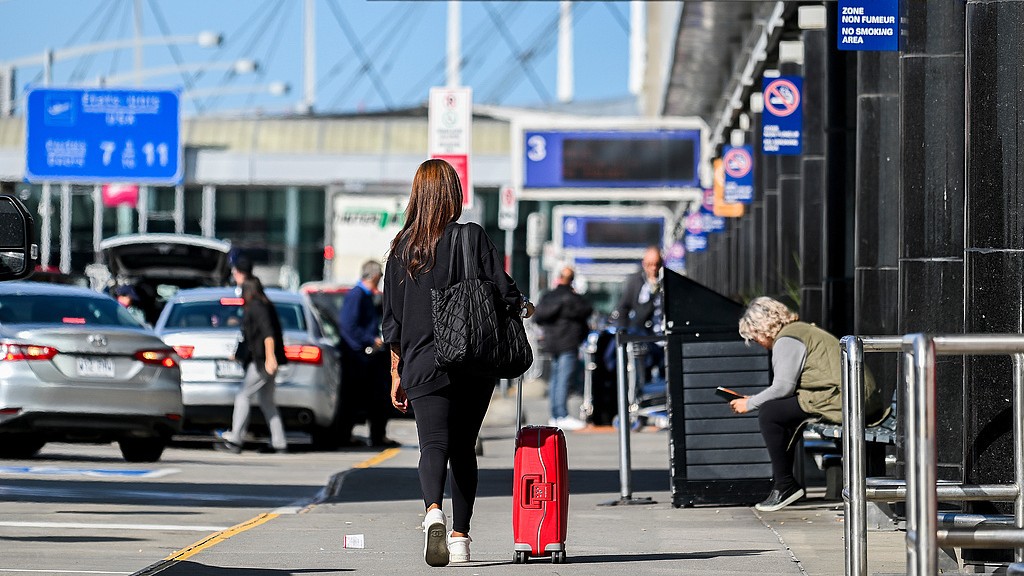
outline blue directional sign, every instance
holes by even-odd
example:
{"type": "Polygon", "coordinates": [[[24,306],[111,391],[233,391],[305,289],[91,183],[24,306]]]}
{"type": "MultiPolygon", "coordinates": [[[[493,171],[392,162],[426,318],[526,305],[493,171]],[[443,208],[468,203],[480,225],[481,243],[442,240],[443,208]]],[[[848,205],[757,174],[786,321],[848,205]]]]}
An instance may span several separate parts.
{"type": "Polygon", "coordinates": [[[839,0],[837,45],[839,50],[874,51],[899,51],[899,0],[839,0]]]}
{"type": "Polygon", "coordinates": [[[126,182],[176,184],[182,179],[181,145],[179,131],[179,94],[175,91],[99,89],[35,89],[28,94],[26,129],[26,177],[30,182],[51,181],[90,183],[126,182]]]}
{"type": "Polygon", "coordinates": [[[764,104],[762,118],[762,149],[764,154],[775,155],[799,155],[802,151],[802,76],[781,76],[774,78],[764,78],[762,88],[764,104]]]}

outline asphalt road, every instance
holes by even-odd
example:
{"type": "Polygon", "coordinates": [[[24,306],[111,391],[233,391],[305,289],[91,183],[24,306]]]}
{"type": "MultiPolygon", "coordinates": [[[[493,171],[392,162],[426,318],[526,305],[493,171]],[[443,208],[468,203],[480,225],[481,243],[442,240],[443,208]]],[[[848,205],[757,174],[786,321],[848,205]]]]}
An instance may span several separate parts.
{"type": "Polygon", "coordinates": [[[17,574],[47,575],[88,574],[129,575],[215,533],[266,513],[293,514],[318,497],[331,476],[375,455],[377,451],[303,452],[277,455],[248,452],[238,455],[215,452],[206,443],[168,448],[157,464],[125,464],[116,445],[49,444],[31,460],[0,460],[0,575],[17,574]]]}

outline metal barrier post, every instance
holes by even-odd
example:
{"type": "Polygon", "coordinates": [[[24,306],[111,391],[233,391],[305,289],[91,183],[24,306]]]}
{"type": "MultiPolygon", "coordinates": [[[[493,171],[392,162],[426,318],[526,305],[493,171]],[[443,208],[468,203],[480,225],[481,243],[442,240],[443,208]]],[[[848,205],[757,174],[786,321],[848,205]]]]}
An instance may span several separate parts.
{"type": "Polygon", "coordinates": [[[619,424],[620,484],[620,499],[602,503],[604,505],[651,504],[655,502],[649,497],[639,498],[634,498],[632,494],[631,480],[630,421],[629,403],[627,396],[627,384],[626,347],[630,341],[622,332],[616,334],[617,382],[617,400],[619,424]]]}
{"type": "Polygon", "coordinates": [[[911,334],[904,337],[903,344],[907,390],[906,428],[907,432],[907,484],[908,488],[907,511],[907,571],[911,576],[933,576],[938,573],[937,540],[937,496],[935,488],[937,479],[936,405],[935,362],[935,343],[932,337],[922,334],[911,334]]]}
{"type": "Polygon", "coordinates": [[[866,489],[864,394],[863,379],[863,344],[860,338],[846,335],[841,342],[842,383],[843,399],[842,409],[843,459],[843,470],[845,486],[844,507],[846,546],[846,575],[867,576],[866,489]]]}
{"type": "MultiPolygon", "coordinates": [[[[1016,353],[1012,355],[1013,367],[1013,406],[1012,410],[1014,449],[1014,477],[1018,492],[1014,501],[1014,526],[1019,529],[1024,528],[1024,424],[1022,420],[1024,416],[1024,354],[1016,353]]],[[[1016,547],[1014,551],[1015,562],[1024,561],[1024,548],[1016,547]]]]}
{"type": "Polygon", "coordinates": [[[620,484],[621,488],[620,495],[622,500],[628,500],[632,498],[631,480],[630,425],[627,392],[627,385],[626,344],[617,341],[617,400],[619,420],[620,474],[620,484]]]}

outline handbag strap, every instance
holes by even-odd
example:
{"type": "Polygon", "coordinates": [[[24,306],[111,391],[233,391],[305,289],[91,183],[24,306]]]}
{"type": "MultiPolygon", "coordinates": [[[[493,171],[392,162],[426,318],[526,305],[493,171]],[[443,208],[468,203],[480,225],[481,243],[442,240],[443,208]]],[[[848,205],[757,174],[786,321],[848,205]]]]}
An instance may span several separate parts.
{"type": "Polygon", "coordinates": [[[479,278],[479,270],[474,261],[470,255],[472,251],[469,242],[469,234],[462,235],[462,242],[463,272],[466,279],[475,278],[479,278]]]}
{"type": "Polygon", "coordinates": [[[455,272],[456,252],[459,246],[459,241],[462,225],[456,223],[455,228],[450,241],[450,256],[448,274],[448,288],[455,284],[455,272]]]}

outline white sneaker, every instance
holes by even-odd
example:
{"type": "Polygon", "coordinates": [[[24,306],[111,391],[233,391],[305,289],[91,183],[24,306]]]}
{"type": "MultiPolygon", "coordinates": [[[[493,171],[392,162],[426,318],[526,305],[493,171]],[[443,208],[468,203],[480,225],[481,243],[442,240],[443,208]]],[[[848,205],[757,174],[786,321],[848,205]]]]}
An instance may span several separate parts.
{"type": "Polygon", "coordinates": [[[586,427],[586,423],[570,416],[565,416],[567,417],[559,418],[554,420],[555,424],[554,425],[560,428],[564,431],[574,431],[582,429],[586,427]]]}
{"type": "Polygon", "coordinates": [[[446,566],[449,562],[449,552],[446,540],[447,531],[445,514],[439,509],[433,509],[426,513],[423,523],[423,527],[425,535],[424,550],[424,561],[431,566],[446,566]]]}
{"type": "Polygon", "coordinates": [[[472,540],[469,536],[463,537],[453,537],[449,532],[447,543],[451,563],[462,563],[470,561],[470,544],[472,540]]]}

